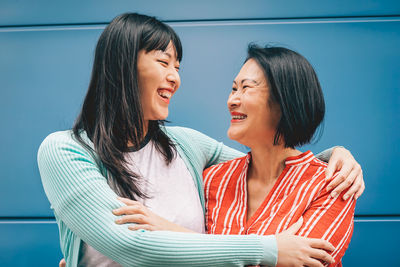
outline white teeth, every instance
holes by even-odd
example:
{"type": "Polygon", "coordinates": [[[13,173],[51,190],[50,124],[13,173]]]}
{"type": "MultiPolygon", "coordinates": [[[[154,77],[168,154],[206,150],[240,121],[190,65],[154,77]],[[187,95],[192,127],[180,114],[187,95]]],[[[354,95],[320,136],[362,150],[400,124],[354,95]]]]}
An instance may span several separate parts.
{"type": "Polygon", "coordinates": [[[166,90],[161,90],[163,91],[158,91],[158,94],[163,97],[165,98],[169,98],[167,99],[171,98],[172,94],[172,93],[166,90]]]}
{"type": "Polygon", "coordinates": [[[242,120],[246,118],[248,116],[244,115],[234,115],[233,114],[232,119],[238,120],[242,120]]]}

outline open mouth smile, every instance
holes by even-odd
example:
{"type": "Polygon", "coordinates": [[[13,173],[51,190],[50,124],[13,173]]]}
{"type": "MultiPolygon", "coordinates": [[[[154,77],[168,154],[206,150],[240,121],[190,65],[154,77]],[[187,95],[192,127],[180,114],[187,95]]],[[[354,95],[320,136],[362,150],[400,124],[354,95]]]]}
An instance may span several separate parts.
{"type": "Polygon", "coordinates": [[[172,89],[160,88],[162,89],[158,89],[157,92],[158,94],[164,102],[168,103],[170,102],[170,98],[171,98],[173,94],[173,90],[172,89]]]}
{"type": "Polygon", "coordinates": [[[247,115],[242,113],[236,112],[231,112],[231,118],[232,116],[231,122],[240,122],[244,121],[247,117],[247,115]]]}

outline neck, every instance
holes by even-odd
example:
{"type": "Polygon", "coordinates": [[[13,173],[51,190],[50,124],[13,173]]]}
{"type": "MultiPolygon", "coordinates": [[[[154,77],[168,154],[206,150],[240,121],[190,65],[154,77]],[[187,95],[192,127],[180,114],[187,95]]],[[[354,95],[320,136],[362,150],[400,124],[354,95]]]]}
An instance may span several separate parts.
{"type": "MultiPolygon", "coordinates": [[[[145,138],[148,132],[149,122],[149,120],[148,120],[144,122],[143,129],[143,134],[141,140],[139,140],[139,143],[141,143],[145,138]]],[[[130,147],[134,147],[134,144],[130,141],[128,141],[128,145],[126,146],[130,147]]]]}
{"type": "MultiPolygon", "coordinates": [[[[143,139],[144,139],[148,132],[149,122],[149,120],[147,120],[144,122],[143,129],[143,139]]],[[[141,141],[143,141],[142,139],[141,141]]]]}
{"type": "Polygon", "coordinates": [[[269,184],[274,183],[285,168],[285,160],[287,157],[294,156],[301,154],[301,152],[295,149],[290,148],[286,148],[282,145],[267,145],[261,146],[259,145],[251,149],[251,153],[252,155],[248,173],[248,179],[255,179],[259,181],[264,184],[269,184]]]}

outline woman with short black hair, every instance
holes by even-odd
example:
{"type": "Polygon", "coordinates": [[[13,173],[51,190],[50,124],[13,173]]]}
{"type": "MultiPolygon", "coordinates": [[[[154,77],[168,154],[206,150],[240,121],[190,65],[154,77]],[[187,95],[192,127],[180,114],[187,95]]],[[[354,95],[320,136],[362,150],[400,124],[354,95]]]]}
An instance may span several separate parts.
{"type": "MultiPolygon", "coordinates": [[[[324,178],[327,164],[317,159],[310,151],[300,152],[296,147],[309,143],[324,117],[325,111],[324,97],[316,74],[310,63],[301,55],[291,50],[281,47],[260,47],[250,44],[246,61],[233,83],[233,88],[228,100],[228,108],[232,116],[231,124],[228,133],[229,138],[249,147],[251,151],[247,156],[216,165],[204,171],[205,180],[207,229],[209,234],[255,234],[264,235],[280,233],[301,218],[305,219],[297,235],[306,237],[321,238],[330,242],[336,247],[330,254],[335,260],[335,265],[341,265],[340,260],[348,246],[352,235],[355,198],[341,199],[346,192],[332,198],[327,187],[329,182],[324,178]]],[[[307,267],[319,263],[314,257],[305,257],[307,267]]]]}

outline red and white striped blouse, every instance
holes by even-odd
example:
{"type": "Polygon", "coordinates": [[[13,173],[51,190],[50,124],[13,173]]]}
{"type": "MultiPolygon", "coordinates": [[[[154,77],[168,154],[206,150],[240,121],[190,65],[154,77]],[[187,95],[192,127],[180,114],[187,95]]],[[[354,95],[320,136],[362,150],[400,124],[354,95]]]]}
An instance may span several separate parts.
{"type": "Polygon", "coordinates": [[[312,152],[308,151],[297,156],[287,158],[285,162],[286,166],[261,205],[247,222],[247,171],[251,156],[250,152],[247,156],[216,165],[205,170],[203,174],[204,179],[206,202],[206,214],[207,232],[211,234],[253,234],[266,235],[280,233],[292,225],[302,216],[304,220],[302,227],[297,234],[306,237],[321,238],[332,243],[337,249],[330,254],[335,258],[335,263],[341,266],[340,260],[348,247],[353,231],[353,221],[355,202],[353,198],[343,201],[342,196],[345,192],[333,199],[326,190],[325,171],[327,164],[317,159],[312,152]]]}

